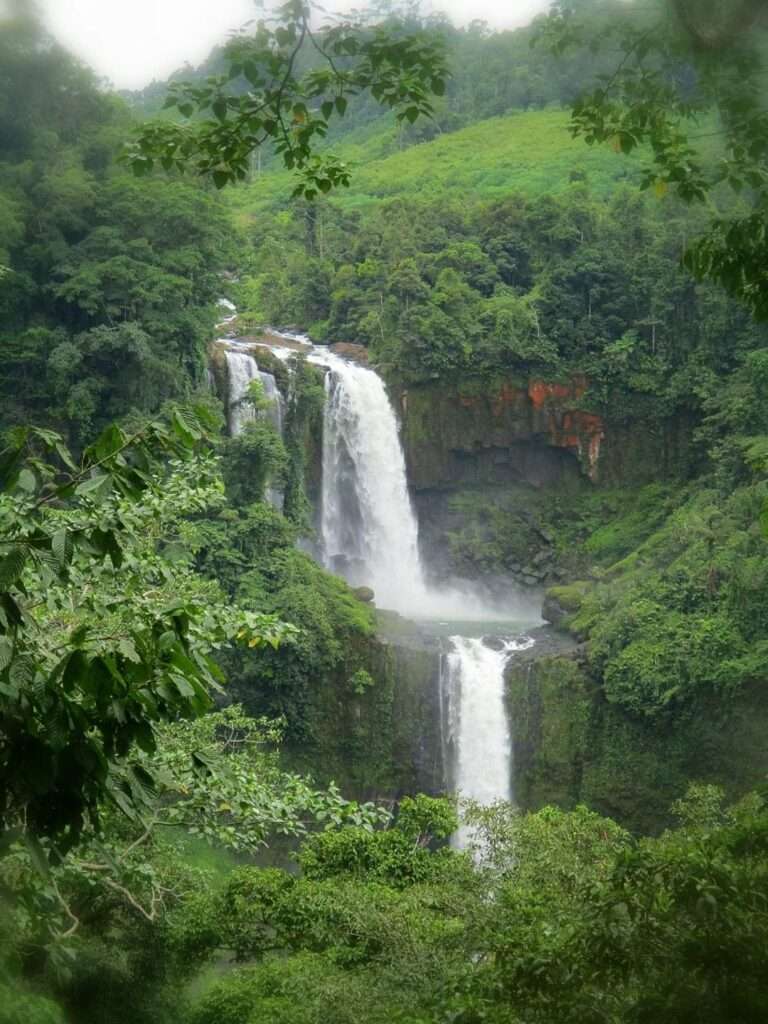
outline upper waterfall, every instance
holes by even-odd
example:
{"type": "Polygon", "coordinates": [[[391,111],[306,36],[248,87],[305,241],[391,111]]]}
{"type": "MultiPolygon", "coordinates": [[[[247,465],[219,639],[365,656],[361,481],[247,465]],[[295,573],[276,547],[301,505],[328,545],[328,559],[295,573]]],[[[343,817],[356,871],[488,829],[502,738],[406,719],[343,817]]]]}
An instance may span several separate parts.
{"type": "Polygon", "coordinates": [[[322,507],[320,517],[321,548],[325,565],[354,584],[372,587],[377,605],[412,617],[426,619],[477,620],[537,619],[529,603],[511,589],[502,601],[491,601],[470,581],[454,581],[449,585],[431,586],[419,554],[418,521],[410,497],[397,417],[381,377],[374,371],[316,346],[309,356],[310,361],[327,367],[323,446],[322,507]]]}
{"type": "Polygon", "coordinates": [[[355,583],[372,586],[379,606],[409,612],[423,612],[428,591],[419,555],[417,522],[408,491],[405,464],[398,434],[398,423],[381,378],[373,371],[327,352],[311,357],[329,367],[324,425],[321,537],[325,563],[355,583]]]}

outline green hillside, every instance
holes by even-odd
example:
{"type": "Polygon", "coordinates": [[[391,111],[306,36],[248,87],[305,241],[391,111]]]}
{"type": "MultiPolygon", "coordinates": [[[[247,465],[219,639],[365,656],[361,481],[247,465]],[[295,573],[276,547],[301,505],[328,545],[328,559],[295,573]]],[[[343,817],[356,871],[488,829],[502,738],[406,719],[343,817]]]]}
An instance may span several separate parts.
{"type": "MultiPolygon", "coordinates": [[[[338,154],[354,167],[350,188],[336,194],[331,201],[346,209],[365,207],[383,199],[406,195],[434,199],[452,190],[475,198],[497,199],[516,191],[534,196],[565,191],[572,180],[586,178],[594,195],[606,194],[637,175],[638,159],[630,160],[604,147],[591,149],[569,135],[567,114],[558,108],[517,113],[485,120],[463,129],[382,157],[381,152],[388,140],[392,146],[398,145],[393,128],[385,128],[361,142],[347,142],[338,148],[338,154]]],[[[267,171],[256,181],[232,193],[232,201],[243,213],[283,199],[290,195],[292,176],[288,171],[267,171]]]]}

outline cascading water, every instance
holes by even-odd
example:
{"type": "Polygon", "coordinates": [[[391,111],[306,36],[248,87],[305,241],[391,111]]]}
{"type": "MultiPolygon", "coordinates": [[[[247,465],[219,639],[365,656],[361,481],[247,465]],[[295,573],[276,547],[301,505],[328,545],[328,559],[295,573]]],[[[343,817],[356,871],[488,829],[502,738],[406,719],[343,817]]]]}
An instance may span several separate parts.
{"type": "MultiPolygon", "coordinates": [[[[452,635],[443,662],[440,694],[444,766],[447,785],[461,796],[483,804],[512,799],[512,756],[509,726],[504,703],[504,670],[512,653],[534,643],[529,638],[510,640],[511,620],[534,622],[538,618],[530,603],[511,592],[502,604],[487,605],[472,584],[437,588],[430,586],[419,553],[417,519],[411,502],[396,415],[380,377],[372,370],[337,356],[324,348],[309,349],[308,360],[327,368],[324,424],[322,499],[320,530],[323,559],[328,568],[345,576],[351,584],[371,586],[377,605],[423,620],[450,619],[456,632],[471,621],[495,620],[495,631],[508,634],[505,639],[452,635]]],[[[462,849],[472,842],[472,830],[463,824],[453,840],[462,849]]],[[[264,380],[266,394],[273,394],[268,381],[264,380]]],[[[273,415],[282,415],[277,404],[273,415]]]]}
{"type": "Polygon", "coordinates": [[[246,424],[255,420],[255,411],[253,405],[244,401],[247,395],[249,384],[259,376],[258,367],[250,352],[227,349],[226,355],[229,383],[228,405],[229,409],[229,429],[231,436],[236,436],[241,433],[246,424]]]}
{"type": "Polygon", "coordinates": [[[263,386],[265,398],[269,404],[266,410],[267,415],[278,433],[282,436],[283,430],[284,399],[277,386],[275,378],[272,374],[264,371],[259,371],[258,374],[263,386]]]}
{"type": "Polygon", "coordinates": [[[410,498],[397,418],[381,378],[373,370],[342,358],[324,349],[314,348],[308,359],[327,368],[324,424],[322,502],[320,530],[324,564],[354,585],[367,585],[373,589],[377,605],[415,618],[464,620],[536,618],[516,594],[510,592],[503,604],[485,602],[471,584],[434,587],[429,584],[419,553],[417,520],[410,498]]]}
{"type": "Polygon", "coordinates": [[[352,583],[369,585],[374,590],[378,606],[412,613],[423,610],[428,590],[419,557],[417,523],[408,492],[404,460],[398,434],[398,424],[381,379],[374,371],[327,353],[313,355],[313,361],[321,362],[331,370],[326,379],[327,397],[324,420],[321,537],[326,566],[344,574],[352,583]]]}
{"type": "MultiPolygon", "coordinates": [[[[451,786],[461,797],[485,805],[500,801],[512,801],[512,749],[509,724],[504,702],[504,671],[511,655],[531,645],[533,641],[528,638],[516,640],[489,639],[455,635],[450,638],[451,649],[445,657],[444,677],[442,683],[444,757],[449,765],[451,786]]],[[[472,839],[472,829],[462,823],[453,839],[456,847],[465,848],[472,839]]]]}
{"type": "MultiPolygon", "coordinates": [[[[226,354],[229,382],[229,428],[231,436],[237,436],[249,422],[253,422],[257,416],[253,404],[242,400],[247,396],[250,383],[257,378],[261,380],[267,405],[263,412],[282,437],[284,400],[280,393],[273,375],[260,370],[251,352],[228,348],[226,354]]],[[[282,491],[270,485],[267,489],[266,497],[270,504],[279,509],[283,507],[284,496],[282,491]]]]}
{"type": "MultiPolygon", "coordinates": [[[[264,412],[279,435],[283,437],[284,399],[277,386],[275,378],[272,374],[264,371],[259,371],[259,376],[263,386],[265,398],[269,403],[264,412]]],[[[281,511],[284,506],[284,491],[270,484],[267,489],[266,496],[270,504],[281,511]]]]}

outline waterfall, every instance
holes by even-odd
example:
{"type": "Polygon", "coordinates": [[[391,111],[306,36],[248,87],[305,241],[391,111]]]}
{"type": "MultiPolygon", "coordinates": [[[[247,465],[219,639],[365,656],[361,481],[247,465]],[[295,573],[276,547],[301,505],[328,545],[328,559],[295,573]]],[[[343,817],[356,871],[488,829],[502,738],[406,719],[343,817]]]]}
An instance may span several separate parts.
{"type": "Polygon", "coordinates": [[[269,402],[269,406],[266,412],[269,419],[272,423],[278,433],[282,436],[283,431],[284,399],[277,386],[275,378],[270,372],[259,371],[259,376],[263,386],[265,399],[269,402]]]}
{"type": "Polygon", "coordinates": [[[405,612],[424,613],[428,592],[419,555],[417,521],[409,496],[404,459],[398,432],[398,423],[381,378],[371,370],[324,351],[310,358],[330,368],[326,380],[327,396],[324,421],[321,538],[326,566],[344,575],[352,584],[371,586],[379,606],[405,612]]]}
{"type": "Polygon", "coordinates": [[[381,378],[375,371],[316,347],[309,356],[310,361],[327,367],[324,422],[322,497],[320,531],[324,565],[353,584],[371,586],[378,606],[420,619],[483,620],[536,619],[532,607],[515,592],[508,593],[502,602],[492,602],[480,594],[479,588],[466,580],[438,587],[430,585],[419,554],[417,518],[410,498],[397,418],[381,378]]]}
{"type": "MultiPolygon", "coordinates": [[[[249,384],[256,379],[260,379],[268,404],[263,413],[282,437],[283,428],[284,400],[272,374],[259,370],[258,364],[250,352],[228,348],[226,353],[229,381],[229,428],[231,436],[236,436],[241,433],[246,424],[255,420],[256,412],[252,404],[241,401],[247,395],[249,384]]],[[[266,500],[275,507],[282,510],[284,499],[283,492],[270,484],[267,488],[266,500]]]]}
{"type": "MultiPolygon", "coordinates": [[[[504,697],[504,672],[510,657],[515,651],[526,649],[534,642],[528,638],[514,640],[492,639],[455,635],[450,638],[451,649],[445,657],[441,697],[443,721],[443,749],[452,788],[462,797],[486,805],[499,801],[513,802],[512,779],[512,744],[504,697]]],[[[456,847],[465,848],[472,839],[472,830],[462,823],[454,839],[456,847]]]]}
{"type": "MultiPolygon", "coordinates": [[[[283,437],[284,399],[277,386],[275,378],[270,372],[259,371],[259,376],[263,386],[265,399],[270,403],[265,410],[265,414],[279,435],[283,437]]],[[[267,488],[266,497],[269,503],[274,507],[282,511],[284,506],[284,491],[270,484],[267,488]]]]}
{"type": "MultiPolygon", "coordinates": [[[[512,751],[504,698],[504,669],[511,654],[534,643],[529,638],[510,640],[511,621],[534,623],[539,617],[531,602],[510,591],[500,604],[488,604],[474,584],[462,580],[442,587],[431,586],[420,557],[417,518],[410,497],[397,417],[383,382],[376,372],[317,346],[309,351],[308,360],[326,368],[322,463],[322,487],[319,529],[323,563],[353,584],[372,587],[378,607],[394,610],[416,619],[431,620],[425,628],[457,634],[464,628],[475,636],[452,635],[443,658],[439,693],[443,758],[448,789],[482,804],[512,800],[512,751]],[[505,639],[478,637],[476,623],[482,620],[487,628],[494,619],[497,631],[508,634],[505,639]]],[[[230,424],[233,434],[253,415],[238,415],[237,398],[246,393],[249,381],[259,374],[267,397],[273,399],[269,414],[277,430],[282,428],[283,405],[273,376],[260,372],[250,353],[231,349],[226,353],[230,371],[230,424]]],[[[462,849],[472,841],[471,830],[462,824],[453,842],[462,849]]]]}
{"type": "Polygon", "coordinates": [[[238,436],[248,422],[252,422],[255,418],[255,410],[251,404],[243,401],[247,394],[250,382],[258,377],[259,373],[255,359],[249,352],[227,349],[226,355],[229,383],[228,403],[229,413],[229,429],[231,436],[238,436]]]}

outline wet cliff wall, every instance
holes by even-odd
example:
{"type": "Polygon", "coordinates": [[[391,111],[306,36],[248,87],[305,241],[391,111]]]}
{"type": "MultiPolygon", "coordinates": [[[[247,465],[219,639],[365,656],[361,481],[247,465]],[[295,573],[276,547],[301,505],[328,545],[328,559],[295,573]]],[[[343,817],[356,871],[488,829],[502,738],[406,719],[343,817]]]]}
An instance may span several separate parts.
{"type": "Polygon", "coordinates": [[[231,656],[227,699],[241,703],[249,714],[275,716],[282,696],[292,710],[282,751],[286,768],[312,776],[319,785],[335,781],[347,797],[368,800],[388,800],[419,792],[435,794],[444,790],[440,735],[439,684],[440,658],[437,646],[405,631],[403,636],[392,639],[374,635],[350,637],[344,659],[331,667],[320,668],[298,692],[295,681],[290,693],[284,694],[279,675],[267,676],[262,667],[254,669],[248,652],[231,656]]]}
{"type": "Polygon", "coordinates": [[[420,792],[434,794],[444,791],[440,736],[439,688],[440,659],[437,648],[406,640],[394,641],[377,637],[368,641],[365,661],[370,680],[356,685],[353,678],[341,671],[326,679],[310,694],[307,715],[309,728],[306,740],[287,746],[286,751],[291,766],[311,774],[320,782],[337,781],[345,795],[363,799],[385,800],[420,792]]]}
{"type": "Polygon", "coordinates": [[[586,482],[604,485],[638,485],[659,477],[687,474],[691,469],[690,424],[680,417],[659,418],[655,399],[635,396],[630,409],[617,400],[608,417],[590,411],[586,397],[588,384],[583,376],[560,382],[515,378],[469,381],[456,385],[433,384],[405,387],[392,380],[403,422],[403,439],[411,483],[416,492],[470,485],[524,483],[536,488],[580,486],[586,482]]]}
{"type": "Polygon", "coordinates": [[[390,374],[389,385],[402,417],[402,436],[411,488],[419,517],[424,555],[438,575],[478,575],[502,571],[528,586],[567,578],[567,568],[561,571],[546,513],[556,501],[567,506],[594,490],[640,486],[654,480],[687,478],[696,469],[691,440],[691,425],[683,415],[661,418],[653,398],[635,395],[630,405],[617,399],[608,417],[589,409],[588,382],[581,376],[558,382],[513,377],[466,381],[450,386],[440,383],[405,386],[390,374]]]}
{"type": "Polygon", "coordinates": [[[641,834],[656,833],[671,823],[670,807],[693,781],[721,785],[729,798],[736,799],[763,782],[768,770],[768,709],[759,682],[747,687],[727,703],[713,694],[697,703],[696,707],[676,712],[659,723],[629,714],[609,702],[574,647],[569,654],[539,657],[535,651],[521,653],[510,663],[507,673],[507,695],[514,754],[514,792],[521,808],[533,810],[550,803],[569,808],[581,802],[641,834]]]}

